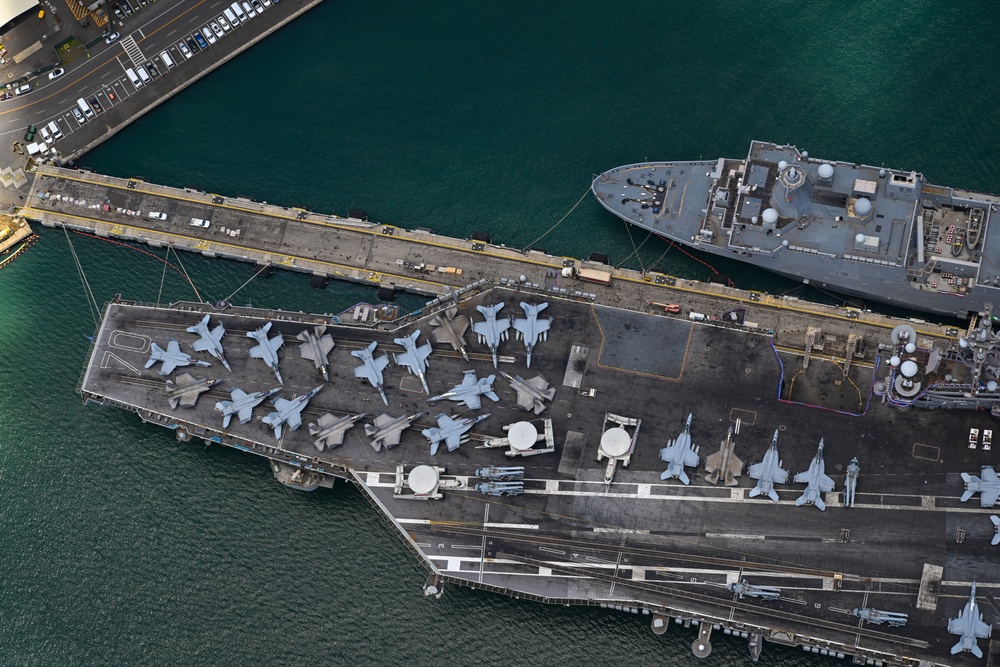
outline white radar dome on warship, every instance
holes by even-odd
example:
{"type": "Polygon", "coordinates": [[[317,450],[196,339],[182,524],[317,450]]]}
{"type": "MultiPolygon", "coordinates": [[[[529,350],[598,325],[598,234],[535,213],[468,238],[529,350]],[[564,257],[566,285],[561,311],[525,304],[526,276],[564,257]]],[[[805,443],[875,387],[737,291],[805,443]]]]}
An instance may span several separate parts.
{"type": "Polygon", "coordinates": [[[866,198],[860,198],[855,202],[854,209],[855,213],[860,216],[865,216],[869,214],[872,209],[872,205],[870,200],[866,198]]]}
{"type": "Polygon", "coordinates": [[[773,208],[767,208],[762,214],[762,218],[765,223],[769,224],[773,224],[777,222],[779,216],[777,211],[773,208]]]}
{"type": "Polygon", "coordinates": [[[855,242],[859,244],[863,243],[865,239],[865,235],[862,233],[858,233],[855,237],[855,242]]]}
{"type": "Polygon", "coordinates": [[[788,166],[788,162],[784,160],[780,160],[778,164],[778,168],[780,171],[784,171],[788,166]]]}
{"type": "Polygon", "coordinates": [[[918,370],[918,366],[916,362],[912,360],[907,360],[901,364],[900,370],[903,376],[907,378],[912,378],[917,374],[918,370]]]}
{"type": "Polygon", "coordinates": [[[831,179],[834,173],[834,169],[832,165],[826,163],[819,166],[817,172],[820,178],[827,179],[831,179]]]}
{"type": "Polygon", "coordinates": [[[892,356],[889,362],[892,367],[897,367],[899,366],[901,359],[897,356],[892,356]]]}
{"type": "Polygon", "coordinates": [[[988,382],[986,386],[988,391],[993,392],[997,390],[998,385],[996,381],[992,380],[988,382]]]}
{"type": "Polygon", "coordinates": [[[912,354],[914,353],[916,349],[916,345],[914,343],[910,342],[905,345],[905,350],[908,354],[912,354]]]}

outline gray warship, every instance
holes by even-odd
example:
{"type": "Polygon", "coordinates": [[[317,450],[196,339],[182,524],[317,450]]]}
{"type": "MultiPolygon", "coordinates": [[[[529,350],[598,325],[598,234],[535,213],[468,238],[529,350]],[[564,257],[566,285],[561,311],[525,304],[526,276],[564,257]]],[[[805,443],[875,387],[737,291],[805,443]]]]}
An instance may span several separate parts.
{"type": "Polygon", "coordinates": [[[603,206],[625,221],[671,241],[707,253],[728,257],[820,288],[924,312],[961,317],[980,312],[1000,299],[1000,253],[987,249],[1000,247],[1000,231],[991,231],[990,222],[1000,198],[993,195],[928,184],[920,173],[814,158],[792,146],[753,141],[746,158],[633,164],[603,172],[593,180],[592,190],[603,206]]]}

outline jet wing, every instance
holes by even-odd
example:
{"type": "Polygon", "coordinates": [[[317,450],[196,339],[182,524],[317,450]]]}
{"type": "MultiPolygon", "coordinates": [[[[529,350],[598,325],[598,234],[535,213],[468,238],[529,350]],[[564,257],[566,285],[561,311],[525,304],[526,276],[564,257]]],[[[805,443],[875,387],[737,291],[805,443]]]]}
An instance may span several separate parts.
{"type": "Polygon", "coordinates": [[[513,328],[517,331],[527,340],[531,332],[529,325],[529,321],[526,319],[516,319],[513,323],[513,328]]]}
{"type": "MultiPolygon", "coordinates": [[[[327,444],[327,446],[343,444],[346,431],[354,424],[349,421],[343,423],[335,430],[324,435],[324,440],[327,444]]],[[[317,425],[322,429],[328,428],[338,420],[329,413],[324,413],[317,421],[317,425]]]]}
{"type": "MultiPolygon", "coordinates": [[[[401,433],[406,427],[405,423],[401,423],[390,431],[386,432],[381,439],[384,446],[388,448],[399,444],[401,439],[401,433]]],[[[377,428],[381,428],[385,425],[391,422],[394,418],[387,414],[383,413],[375,418],[374,423],[377,428]]]]}
{"type": "Polygon", "coordinates": [[[224,325],[220,324],[216,328],[211,331],[211,338],[216,344],[220,343],[225,333],[224,325]]]}
{"type": "Polygon", "coordinates": [[[286,423],[291,430],[297,430],[301,425],[301,416],[300,411],[295,411],[290,414],[286,419],[286,423]]]}
{"type": "Polygon", "coordinates": [[[448,451],[454,451],[459,448],[462,438],[462,433],[453,433],[446,438],[446,444],[448,451]]]}
{"type": "Polygon", "coordinates": [[[966,612],[964,611],[956,618],[948,620],[948,632],[957,635],[963,635],[965,631],[965,618],[966,612]]]}
{"type": "Polygon", "coordinates": [[[975,620],[973,632],[977,638],[988,638],[991,636],[992,626],[984,622],[980,619],[975,620]]]}
{"type": "Polygon", "coordinates": [[[765,474],[767,469],[764,462],[760,462],[749,466],[747,473],[750,478],[759,480],[762,479],[765,474]]]}
{"type": "Polygon", "coordinates": [[[689,448],[684,450],[683,457],[683,465],[690,467],[697,467],[699,463],[700,459],[699,454],[689,448]]]}
{"type": "Polygon", "coordinates": [[[526,384],[538,390],[546,396],[550,401],[556,390],[553,387],[550,391],[546,391],[550,384],[540,375],[526,381],[526,384]]]}
{"type": "Polygon", "coordinates": [[[452,324],[454,331],[459,338],[463,337],[469,326],[469,320],[463,316],[458,316],[452,322],[452,324]]]}
{"type": "Polygon", "coordinates": [[[290,400],[283,398],[279,397],[274,400],[273,404],[278,412],[282,411],[287,407],[291,406],[292,402],[290,400]]]}
{"type": "Polygon", "coordinates": [[[526,410],[534,410],[536,406],[532,397],[527,394],[527,392],[521,389],[515,389],[517,396],[516,404],[520,407],[526,410]]]}
{"type": "Polygon", "coordinates": [[[238,412],[238,418],[241,423],[246,423],[251,419],[253,407],[249,406],[243,406],[238,412]]]}
{"type": "Polygon", "coordinates": [[[419,368],[419,364],[418,359],[414,357],[411,353],[408,352],[396,355],[396,364],[403,365],[415,370],[419,368]]]}
{"type": "Polygon", "coordinates": [[[795,475],[793,478],[793,483],[808,484],[811,478],[811,471],[805,471],[795,475]]]}
{"type": "Polygon", "coordinates": [[[239,388],[233,388],[230,393],[232,398],[233,402],[238,402],[248,397],[248,395],[244,391],[239,388]]]}
{"type": "Polygon", "coordinates": [[[167,348],[168,353],[172,353],[177,354],[181,353],[179,343],[175,340],[171,339],[168,343],[168,350],[167,348]]]}
{"type": "Polygon", "coordinates": [[[990,507],[994,506],[998,499],[998,495],[1000,495],[1000,490],[995,487],[985,488],[981,490],[981,507],[990,507]]]}
{"type": "Polygon", "coordinates": [[[824,474],[819,477],[817,484],[820,490],[824,492],[829,492],[835,489],[835,484],[833,480],[827,475],[824,474]]]}
{"type": "Polygon", "coordinates": [[[389,364],[389,360],[386,355],[382,355],[382,356],[373,360],[374,364],[378,371],[383,371],[389,364]]]}
{"type": "Polygon", "coordinates": [[[981,469],[981,478],[983,482],[991,483],[995,483],[999,481],[997,474],[993,467],[988,466],[981,469]]]}
{"type": "Polygon", "coordinates": [[[368,368],[366,364],[363,364],[354,368],[354,374],[357,378],[370,379],[370,373],[368,368]]]}
{"type": "Polygon", "coordinates": [[[257,358],[263,358],[265,353],[264,349],[262,344],[259,344],[250,349],[248,353],[250,357],[257,358]]]}
{"type": "Polygon", "coordinates": [[[202,336],[196,341],[192,344],[192,348],[196,351],[207,351],[211,348],[214,347],[211,342],[202,336]]]}
{"type": "Polygon", "coordinates": [[[460,385],[455,388],[471,386],[475,385],[478,381],[476,377],[475,373],[468,373],[464,375],[463,380],[460,385]]]}
{"type": "Polygon", "coordinates": [[[177,377],[174,385],[175,387],[181,385],[194,383],[197,380],[189,373],[185,373],[177,377]]]}
{"type": "Polygon", "coordinates": [[[462,398],[463,401],[468,408],[472,410],[477,410],[481,408],[481,400],[479,394],[468,394],[462,398]]]}
{"type": "Polygon", "coordinates": [[[178,364],[174,359],[170,358],[164,358],[159,372],[162,375],[169,375],[176,369],[178,364]]]}

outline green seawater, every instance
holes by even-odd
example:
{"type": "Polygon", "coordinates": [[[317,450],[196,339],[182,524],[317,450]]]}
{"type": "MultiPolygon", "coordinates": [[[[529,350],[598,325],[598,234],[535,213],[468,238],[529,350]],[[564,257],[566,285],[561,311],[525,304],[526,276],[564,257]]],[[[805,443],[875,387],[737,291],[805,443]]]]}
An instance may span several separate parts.
{"type": "MultiPolygon", "coordinates": [[[[779,1],[692,3],[634,2],[382,2],[330,0],[157,109],[80,161],[102,172],[336,213],[362,206],[374,220],[460,236],[487,229],[496,242],[578,257],[605,251],[615,263],[707,280],[710,269],[611,217],[586,192],[593,173],[638,160],[744,156],[752,139],[792,143],[816,156],[916,169],[936,183],[997,192],[1000,149],[997,17],[993,3],[779,1]]],[[[440,602],[422,598],[423,569],[350,486],[305,495],[277,485],[264,461],[237,451],[175,443],[173,435],[118,409],[82,406],[76,389],[96,324],[71,256],[71,242],[99,304],[116,294],[153,302],[195,297],[180,273],[150,256],[102,241],[41,229],[39,242],[0,275],[0,665],[41,665],[554,664],[701,664],[689,652],[695,633],[675,626],[662,638],[651,635],[647,618],[596,609],[554,608],[451,587],[440,602]]],[[[233,302],[330,313],[375,296],[370,289],[341,284],[313,290],[303,275],[280,273],[239,290],[233,302]]],[[[249,265],[182,255],[179,259],[206,301],[227,297],[253,274],[249,265]]],[[[739,286],[779,292],[802,289],[796,284],[716,259],[711,262],[739,286]]],[[[744,641],[717,636],[709,665],[748,664],[744,641]]],[[[767,644],[761,665],[821,665],[835,662],[767,644]]],[[[417,308],[420,300],[403,296],[404,308],[417,308]]]]}

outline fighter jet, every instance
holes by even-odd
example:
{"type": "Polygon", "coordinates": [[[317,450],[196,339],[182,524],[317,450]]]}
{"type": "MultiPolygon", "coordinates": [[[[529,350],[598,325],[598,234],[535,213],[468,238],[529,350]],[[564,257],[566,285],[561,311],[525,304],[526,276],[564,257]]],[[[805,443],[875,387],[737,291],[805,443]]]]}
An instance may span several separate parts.
{"type": "Polygon", "coordinates": [[[660,450],[660,459],[668,463],[668,469],[661,474],[660,479],[665,480],[676,477],[684,484],[688,485],[690,480],[684,469],[686,467],[697,467],[700,460],[698,446],[692,444],[690,430],[693,414],[688,414],[684,429],[676,438],[668,441],[668,446],[660,450]]]}
{"type": "Polygon", "coordinates": [[[315,396],[324,387],[320,385],[309,392],[295,397],[289,400],[279,397],[272,399],[272,404],[277,408],[261,420],[273,428],[276,440],[280,440],[282,436],[282,425],[287,424],[290,430],[297,430],[301,425],[301,413],[305,408],[311,398],[315,396]]]}
{"type": "Polygon", "coordinates": [[[429,324],[435,328],[432,333],[436,342],[448,344],[468,362],[469,358],[465,346],[464,334],[470,324],[465,317],[457,315],[457,307],[452,306],[445,311],[443,315],[435,315],[429,320],[429,324]]]}
{"type": "Polygon", "coordinates": [[[947,629],[950,634],[960,635],[960,640],[951,648],[950,653],[954,655],[964,651],[970,651],[978,658],[982,658],[983,654],[977,643],[977,638],[987,638],[991,636],[992,626],[984,622],[976,600],[976,583],[972,582],[970,598],[963,610],[958,617],[948,621],[947,629]]]}
{"type": "Polygon", "coordinates": [[[725,440],[721,443],[720,450],[706,458],[706,481],[717,486],[721,478],[724,486],[737,486],[736,478],[742,476],[743,462],[734,453],[735,442],[732,440],[733,430],[730,426],[725,440]]]}
{"type": "Polygon", "coordinates": [[[175,409],[179,406],[187,408],[194,407],[199,395],[219,382],[215,379],[196,379],[188,373],[184,373],[175,380],[167,380],[165,390],[169,397],[170,407],[175,409]]]}
{"type": "Polygon", "coordinates": [[[265,391],[261,391],[248,394],[238,388],[230,389],[231,401],[220,401],[215,404],[215,409],[222,413],[224,421],[223,428],[228,428],[232,416],[236,414],[241,424],[245,424],[249,422],[252,416],[252,409],[276,393],[282,388],[278,387],[265,391]]]}
{"type": "Polygon", "coordinates": [[[517,319],[513,322],[513,326],[516,331],[516,336],[524,341],[527,352],[527,367],[530,367],[533,349],[539,338],[544,342],[547,338],[547,333],[553,320],[549,318],[539,320],[538,316],[540,312],[548,307],[548,303],[533,305],[521,302],[520,306],[526,315],[526,319],[517,319]]]}
{"type": "Polygon", "coordinates": [[[364,363],[353,370],[356,377],[367,379],[378,391],[385,405],[388,406],[388,402],[384,392],[382,371],[388,366],[389,362],[388,357],[384,354],[376,359],[372,357],[377,344],[374,340],[368,347],[355,351],[351,351],[351,355],[361,360],[364,363]]]}
{"type": "Polygon", "coordinates": [[[980,502],[982,508],[993,507],[1000,495],[1000,480],[992,466],[982,466],[980,476],[971,475],[967,473],[960,473],[965,483],[965,490],[961,498],[962,503],[968,500],[976,493],[981,493],[980,502]]]}
{"type": "Polygon", "coordinates": [[[325,381],[329,381],[329,367],[328,354],[335,348],[335,343],[331,335],[326,333],[326,326],[315,326],[312,331],[305,329],[296,336],[302,342],[299,346],[299,351],[301,358],[313,361],[316,367],[321,373],[325,381]]]}
{"type": "Polygon", "coordinates": [[[995,534],[990,543],[994,546],[1000,544],[1000,518],[996,515],[991,515],[990,519],[994,526],[995,530],[995,534]]]}
{"type": "Polygon", "coordinates": [[[485,344],[490,350],[492,354],[494,367],[497,368],[497,351],[501,342],[507,338],[507,332],[510,327],[510,321],[507,317],[497,320],[497,314],[504,306],[503,302],[492,306],[477,306],[477,310],[484,316],[485,322],[472,323],[473,330],[477,335],[480,343],[485,344]]]}
{"type": "Polygon", "coordinates": [[[847,474],[845,480],[845,507],[853,507],[855,502],[855,497],[857,481],[860,471],[859,463],[857,457],[853,457],[847,468],[847,474]]]}
{"type": "Polygon", "coordinates": [[[162,375],[169,375],[179,366],[187,366],[192,364],[197,366],[210,367],[210,363],[194,359],[194,358],[181,352],[179,344],[176,340],[172,339],[168,341],[168,347],[165,351],[155,343],[151,343],[151,355],[144,368],[151,368],[156,362],[162,362],[161,368],[158,372],[162,375]]]}
{"type": "Polygon", "coordinates": [[[246,335],[259,343],[249,350],[249,356],[255,358],[260,358],[272,369],[276,376],[279,383],[283,385],[283,381],[278,366],[278,350],[283,344],[283,338],[280,333],[274,337],[268,340],[267,335],[273,323],[269,322],[256,331],[248,332],[246,335]]]}
{"type": "Polygon", "coordinates": [[[383,445],[387,449],[397,446],[400,441],[402,432],[425,413],[421,412],[410,415],[404,415],[396,418],[384,413],[375,417],[373,425],[365,425],[365,433],[371,440],[371,445],[375,451],[380,451],[383,445]]]}
{"type": "Polygon", "coordinates": [[[780,597],[780,588],[768,586],[757,586],[749,584],[745,579],[738,582],[728,584],[726,588],[737,595],[741,599],[745,597],[759,598],[763,600],[778,600],[780,597]]]}
{"type": "Polygon", "coordinates": [[[796,475],[792,480],[796,483],[803,483],[807,485],[801,497],[795,501],[795,505],[813,504],[822,511],[825,511],[826,506],[820,494],[832,491],[835,487],[835,483],[829,476],[825,475],[825,465],[822,454],[825,441],[821,438],[816,455],[810,464],[809,469],[796,475]]]}
{"type": "Polygon", "coordinates": [[[546,407],[544,401],[553,399],[556,391],[554,387],[550,388],[548,382],[540,375],[526,381],[518,375],[513,377],[505,372],[500,372],[517,393],[517,405],[527,411],[533,411],[536,415],[541,413],[546,407]]]}
{"type": "Polygon", "coordinates": [[[884,611],[872,608],[856,608],[851,611],[854,616],[874,625],[879,625],[886,623],[892,627],[900,627],[905,626],[908,620],[908,615],[903,613],[884,611]]]}
{"type": "Polygon", "coordinates": [[[364,417],[365,413],[350,415],[338,418],[329,413],[324,413],[318,418],[317,423],[308,425],[310,435],[315,437],[314,444],[318,450],[322,451],[325,447],[329,449],[343,444],[345,433],[359,420],[364,417]]]}
{"type": "Polygon", "coordinates": [[[777,448],[778,430],[775,430],[771,445],[765,454],[763,460],[759,463],[752,465],[748,470],[749,477],[758,480],[757,486],[748,493],[749,497],[755,497],[763,493],[777,503],[779,499],[773,484],[783,484],[787,482],[788,476],[788,471],[783,469],[777,448]]]}
{"type": "Polygon", "coordinates": [[[440,443],[444,441],[449,452],[454,451],[464,442],[468,440],[467,432],[477,423],[489,417],[490,413],[483,415],[456,420],[445,414],[439,414],[436,418],[439,427],[423,429],[422,433],[430,442],[430,452],[432,456],[436,455],[440,443]]]}
{"type": "Polygon", "coordinates": [[[492,388],[495,376],[491,375],[485,378],[477,379],[476,370],[469,370],[464,372],[463,382],[455,386],[446,393],[426,399],[430,403],[445,400],[459,401],[464,402],[469,409],[478,410],[481,406],[480,396],[484,395],[495,402],[499,402],[499,398],[492,388]]]}
{"type": "Polygon", "coordinates": [[[426,382],[425,375],[427,364],[426,360],[433,350],[429,342],[418,347],[416,343],[421,331],[417,330],[408,337],[397,338],[393,341],[406,349],[403,354],[393,354],[396,365],[404,365],[408,371],[419,378],[425,392],[429,395],[429,390],[426,382]]]}
{"type": "Polygon", "coordinates": [[[211,316],[206,314],[202,320],[192,327],[187,328],[187,332],[198,334],[200,338],[191,347],[196,351],[206,351],[221,362],[227,370],[232,371],[225,357],[221,340],[225,334],[224,326],[220,322],[216,328],[210,331],[208,327],[211,316]]]}

